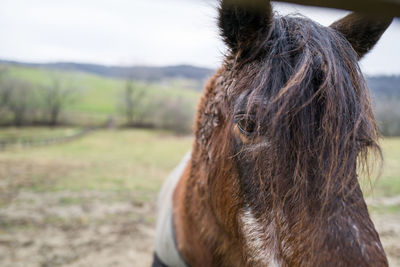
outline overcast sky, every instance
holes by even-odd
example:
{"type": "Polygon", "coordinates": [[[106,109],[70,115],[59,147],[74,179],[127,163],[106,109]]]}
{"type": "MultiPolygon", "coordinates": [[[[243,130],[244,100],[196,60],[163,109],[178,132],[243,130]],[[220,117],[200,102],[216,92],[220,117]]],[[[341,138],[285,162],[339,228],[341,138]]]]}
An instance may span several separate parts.
{"type": "MultiPolygon", "coordinates": [[[[162,65],[191,64],[214,68],[219,66],[225,48],[218,35],[215,6],[218,1],[206,0],[14,0],[0,0],[0,58],[3,59],[38,62],[70,61],[116,65],[162,65]]],[[[361,63],[363,70],[368,74],[400,74],[400,21],[395,21],[372,52],[361,63]]],[[[326,26],[348,13],[343,11],[304,7],[287,4],[275,4],[275,9],[280,15],[295,12],[302,13],[326,26]]]]}

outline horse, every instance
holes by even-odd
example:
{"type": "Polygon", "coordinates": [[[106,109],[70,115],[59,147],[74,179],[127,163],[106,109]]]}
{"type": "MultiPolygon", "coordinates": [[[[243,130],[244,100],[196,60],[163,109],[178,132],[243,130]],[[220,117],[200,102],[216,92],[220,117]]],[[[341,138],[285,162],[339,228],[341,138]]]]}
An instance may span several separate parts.
{"type": "Polygon", "coordinates": [[[377,122],[374,117],[368,88],[357,62],[373,48],[393,19],[354,12],[326,27],[300,15],[281,16],[273,12],[270,2],[265,0],[220,0],[218,23],[222,38],[229,49],[221,66],[207,84],[199,103],[194,125],[194,143],[191,151],[167,180],[160,193],[155,252],[153,266],[388,266],[388,262],[378,234],[370,217],[358,179],[360,172],[370,173],[369,160],[373,155],[381,159],[377,122]]]}

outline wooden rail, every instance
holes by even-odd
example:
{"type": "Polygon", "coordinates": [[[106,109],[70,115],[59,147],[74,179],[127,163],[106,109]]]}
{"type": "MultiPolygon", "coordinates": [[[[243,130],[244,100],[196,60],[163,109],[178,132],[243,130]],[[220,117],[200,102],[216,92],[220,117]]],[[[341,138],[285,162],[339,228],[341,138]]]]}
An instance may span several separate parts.
{"type": "Polygon", "coordinates": [[[68,136],[58,136],[41,139],[25,139],[14,141],[15,140],[10,141],[6,140],[0,140],[0,151],[2,151],[12,147],[31,147],[46,146],[64,143],[73,141],[78,139],[96,130],[96,128],[86,128],[80,130],[76,133],[68,136]]]}
{"type": "Polygon", "coordinates": [[[355,11],[371,14],[371,15],[388,16],[400,17],[400,0],[277,0],[281,2],[286,2],[304,5],[333,8],[355,11]]]}

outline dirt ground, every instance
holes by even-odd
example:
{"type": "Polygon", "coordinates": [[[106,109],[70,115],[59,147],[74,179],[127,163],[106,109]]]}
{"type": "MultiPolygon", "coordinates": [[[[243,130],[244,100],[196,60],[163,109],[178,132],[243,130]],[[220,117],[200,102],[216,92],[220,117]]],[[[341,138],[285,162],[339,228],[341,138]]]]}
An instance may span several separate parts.
{"type": "Polygon", "coordinates": [[[386,253],[389,259],[389,266],[396,267],[400,267],[400,214],[397,209],[396,212],[387,212],[383,213],[382,210],[389,207],[400,207],[400,195],[395,197],[384,197],[377,199],[367,199],[367,204],[370,206],[376,206],[380,207],[380,212],[373,212],[372,218],[378,231],[386,253]]]}
{"type": "Polygon", "coordinates": [[[378,231],[385,250],[387,255],[389,259],[389,266],[396,267],[400,267],[400,216],[390,215],[378,215],[380,216],[375,215],[373,218],[378,231]]]}
{"type": "Polygon", "coordinates": [[[36,193],[20,192],[8,206],[0,209],[0,266],[110,266],[151,266],[154,231],[154,201],[144,202],[130,201],[119,201],[116,195],[108,193],[70,193],[66,192],[44,193],[36,193]]]}
{"type": "MultiPolygon", "coordinates": [[[[62,192],[33,193],[21,191],[12,198],[7,205],[3,205],[0,209],[0,266],[6,267],[25,266],[134,266],[138,267],[151,266],[154,231],[155,196],[150,196],[150,200],[146,201],[128,200],[139,198],[135,195],[120,197],[119,193],[89,192],[84,193],[62,192]]],[[[373,218],[379,231],[387,253],[390,258],[391,266],[400,266],[400,215],[384,215],[374,214],[373,218]]],[[[400,198],[384,200],[391,202],[400,202],[400,198]]]]}

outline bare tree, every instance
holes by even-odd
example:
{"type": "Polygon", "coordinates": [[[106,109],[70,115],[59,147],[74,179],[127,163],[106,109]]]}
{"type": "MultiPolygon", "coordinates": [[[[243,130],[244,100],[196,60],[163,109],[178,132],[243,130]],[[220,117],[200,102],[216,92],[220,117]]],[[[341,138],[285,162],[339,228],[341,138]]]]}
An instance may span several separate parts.
{"type": "Polygon", "coordinates": [[[34,107],[33,92],[33,88],[32,84],[26,81],[9,77],[2,79],[1,84],[1,95],[2,107],[6,109],[12,113],[13,117],[13,123],[17,126],[21,126],[27,123],[27,117],[28,111],[34,107]]]}
{"type": "Polygon", "coordinates": [[[125,91],[124,104],[124,111],[128,125],[132,125],[134,121],[134,110],[135,102],[133,98],[133,88],[132,81],[130,80],[128,80],[126,84],[125,91]]]}
{"type": "Polygon", "coordinates": [[[5,78],[5,74],[7,70],[5,67],[0,67],[0,111],[2,111],[5,109],[10,93],[10,91],[8,87],[5,83],[6,83],[5,78]]]}
{"type": "Polygon", "coordinates": [[[384,136],[400,136],[400,98],[394,96],[389,97],[382,97],[375,99],[375,114],[377,119],[380,126],[381,131],[384,136]]]}
{"type": "Polygon", "coordinates": [[[146,96],[146,91],[142,88],[135,88],[133,81],[131,79],[127,79],[124,94],[123,96],[121,109],[127,121],[127,125],[131,126],[135,126],[143,124],[146,118],[145,113],[146,115],[146,108],[144,103],[146,96]]]}
{"type": "Polygon", "coordinates": [[[186,134],[191,132],[194,114],[194,109],[192,105],[186,100],[182,97],[164,97],[158,106],[155,108],[157,112],[156,115],[156,124],[161,128],[171,130],[177,133],[182,134],[186,134]]]}
{"type": "Polygon", "coordinates": [[[73,101],[76,91],[74,86],[70,82],[69,84],[58,75],[52,75],[52,81],[50,85],[41,85],[40,88],[43,103],[42,103],[46,119],[49,125],[54,126],[59,123],[60,115],[65,106],[73,101]]]}

